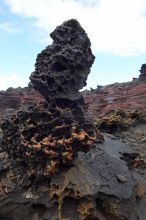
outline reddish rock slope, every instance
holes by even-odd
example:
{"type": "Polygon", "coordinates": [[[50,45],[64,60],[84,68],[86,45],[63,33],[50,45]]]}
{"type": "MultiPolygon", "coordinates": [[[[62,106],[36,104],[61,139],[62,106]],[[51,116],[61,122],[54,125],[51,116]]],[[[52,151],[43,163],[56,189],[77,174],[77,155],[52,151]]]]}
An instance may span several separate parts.
{"type": "MultiPolygon", "coordinates": [[[[89,113],[90,113],[92,117],[97,116],[103,116],[107,113],[112,110],[120,109],[129,110],[145,110],[146,108],[146,81],[144,81],[136,80],[136,81],[125,83],[117,83],[97,88],[99,89],[94,89],[90,91],[85,91],[84,90],[83,95],[86,101],[89,105],[89,113]]],[[[27,87],[23,88],[13,89],[9,89],[6,91],[1,91],[0,94],[0,118],[5,118],[10,116],[10,115],[21,107],[27,106],[34,103],[38,102],[43,99],[41,95],[31,88],[27,87]]]]}
{"type": "Polygon", "coordinates": [[[97,115],[103,116],[105,115],[112,110],[122,109],[127,110],[145,110],[146,108],[146,82],[141,82],[137,80],[136,82],[124,83],[117,83],[105,86],[95,90],[88,92],[88,95],[85,95],[86,101],[89,105],[89,111],[90,113],[93,117],[97,115]]]}
{"type": "Polygon", "coordinates": [[[33,103],[36,103],[43,99],[42,96],[33,89],[30,87],[26,87],[24,88],[18,88],[16,89],[10,88],[6,91],[0,91],[0,119],[6,118],[8,117],[16,111],[21,107],[24,107],[29,105],[33,103]]]}

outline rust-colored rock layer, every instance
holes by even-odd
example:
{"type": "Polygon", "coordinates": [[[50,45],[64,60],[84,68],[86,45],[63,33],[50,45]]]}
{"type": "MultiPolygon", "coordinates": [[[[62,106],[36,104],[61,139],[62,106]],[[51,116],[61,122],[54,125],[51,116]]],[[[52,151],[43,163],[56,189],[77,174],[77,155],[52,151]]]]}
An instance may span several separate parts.
{"type": "Polygon", "coordinates": [[[100,116],[102,117],[106,115],[114,110],[118,110],[121,109],[127,111],[131,111],[135,110],[144,111],[146,108],[146,81],[136,80],[135,81],[124,83],[116,83],[109,85],[100,87],[91,91],[85,91],[84,90],[83,95],[85,98],[86,103],[89,105],[88,111],[92,117],[92,118],[100,116]]]}
{"type": "Polygon", "coordinates": [[[85,151],[89,150],[90,145],[96,140],[97,134],[95,131],[93,135],[93,128],[90,123],[87,122],[81,127],[75,120],[70,109],[62,109],[58,107],[54,107],[50,106],[46,103],[41,103],[37,105],[30,106],[28,110],[20,111],[15,115],[11,119],[11,121],[6,121],[2,124],[3,136],[3,146],[4,150],[8,153],[10,157],[15,159],[24,167],[26,167],[29,176],[34,176],[38,175],[49,176],[57,172],[60,165],[70,165],[73,159],[77,154],[78,150],[85,151]]]}
{"type": "Polygon", "coordinates": [[[36,91],[31,87],[29,86],[24,88],[20,88],[12,89],[14,88],[9,88],[5,91],[0,91],[0,121],[6,119],[10,119],[11,115],[18,111],[20,109],[25,108],[34,103],[38,103],[39,101],[44,100],[42,96],[36,91]]]}

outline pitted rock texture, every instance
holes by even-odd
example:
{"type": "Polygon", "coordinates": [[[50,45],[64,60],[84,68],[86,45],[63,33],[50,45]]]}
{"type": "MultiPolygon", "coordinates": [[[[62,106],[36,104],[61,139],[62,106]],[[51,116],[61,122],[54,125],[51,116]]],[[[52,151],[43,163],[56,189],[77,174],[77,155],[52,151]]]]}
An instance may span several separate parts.
{"type": "MultiPolygon", "coordinates": [[[[4,191],[0,199],[0,219],[9,220],[57,220],[138,220],[140,219],[145,220],[146,214],[145,203],[146,205],[146,168],[137,169],[136,166],[134,169],[130,169],[128,165],[128,161],[125,161],[123,155],[133,155],[133,151],[130,146],[117,139],[112,139],[106,134],[104,144],[95,144],[93,148],[87,153],[79,152],[78,157],[73,160],[72,167],[66,170],[60,172],[56,175],[52,177],[50,182],[42,180],[36,185],[29,185],[28,181],[23,188],[20,183],[25,174],[24,174],[13,182],[15,189],[9,189],[10,192],[4,191]]],[[[9,181],[3,175],[1,178],[3,182],[3,189],[7,189],[9,181]]],[[[12,174],[11,167],[5,174],[5,176],[15,176],[17,172],[12,174]]]]}
{"type": "Polygon", "coordinates": [[[138,124],[146,123],[146,112],[144,111],[133,110],[131,111],[125,111],[121,109],[120,109],[116,111],[114,110],[110,112],[103,117],[96,117],[94,120],[96,125],[100,131],[115,134],[121,132],[122,130],[126,130],[129,128],[138,124]]]}
{"type": "MultiPolygon", "coordinates": [[[[73,159],[77,154],[78,151],[81,150],[86,152],[89,148],[92,143],[96,141],[98,132],[94,130],[90,123],[84,122],[81,127],[74,119],[71,109],[62,109],[58,107],[52,107],[45,103],[41,103],[38,105],[30,106],[27,111],[20,111],[15,115],[11,119],[11,121],[6,121],[2,124],[3,134],[3,140],[2,145],[4,150],[6,150],[10,157],[15,159],[25,167],[29,176],[50,176],[58,171],[59,167],[62,165],[70,165],[73,159]]],[[[99,133],[98,138],[102,140],[102,137],[99,133]]]]}
{"type": "MultiPolygon", "coordinates": [[[[69,76],[57,63],[60,69],[56,71],[52,65],[53,58],[48,62],[51,55],[47,56],[47,64],[45,69],[45,60],[42,52],[37,61],[36,68],[40,67],[37,78],[36,70],[31,77],[34,84],[35,88],[43,94],[48,103],[44,102],[31,106],[27,109],[20,111],[2,124],[3,135],[1,141],[1,129],[0,132],[0,219],[3,220],[109,220],[144,220],[146,216],[146,161],[144,152],[140,153],[133,150],[133,146],[131,138],[136,138],[137,142],[137,149],[145,146],[145,125],[141,129],[141,133],[137,140],[137,130],[129,133],[122,133],[121,140],[110,134],[104,134],[104,142],[100,144],[103,138],[96,130],[92,123],[88,121],[84,114],[84,101],[78,90],[84,83],[90,68],[89,64],[86,72],[82,72],[86,63],[82,64],[82,68],[75,67],[75,73],[82,74],[76,78],[68,69],[69,76]],[[53,97],[52,93],[59,82],[66,84],[61,89],[60,94],[57,86],[53,97]],[[65,73],[70,82],[71,76],[74,79],[72,83],[64,81],[63,75],[65,73]],[[56,84],[48,83],[47,78],[51,75],[56,84]],[[63,88],[69,93],[61,92],[63,88]],[[50,67],[54,70],[50,74],[50,67]],[[77,78],[77,85],[73,84],[77,78]],[[41,67],[43,70],[41,74],[41,67]]],[[[62,48],[59,54],[63,51],[66,44],[71,47],[71,53],[76,52],[72,47],[72,41],[70,36],[71,26],[77,27],[77,34],[72,33],[75,46],[79,39],[78,31],[80,26],[77,21],[71,20],[58,27],[51,35],[54,41],[50,49],[59,44],[62,48]]],[[[112,106],[113,97],[109,96],[104,90],[97,91],[96,98],[99,94],[104,96],[111,108],[116,105],[116,101],[112,106]]],[[[84,31],[81,29],[81,49],[87,36],[82,34],[84,31]]],[[[95,110],[97,115],[97,109],[101,116],[105,112],[103,107],[99,106],[95,110]]],[[[91,63],[93,58],[91,54],[90,48],[88,48],[91,56],[87,56],[87,64],[91,63]]],[[[121,123],[123,118],[123,112],[121,118],[116,117],[116,122],[121,123]]],[[[113,96],[119,95],[119,84],[113,96]]],[[[126,88],[133,88],[135,84],[129,85],[127,83],[126,88]]],[[[113,85],[106,88],[108,91],[112,91],[113,85]]],[[[115,117],[106,122],[115,122],[115,117]]],[[[61,62],[65,58],[61,55],[61,62]]],[[[66,57],[75,57],[70,54],[66,57]]],[[[146,86],[143,83],[143,92],[146,86]]],[[[145,96],[141,96],[144,100],[145,96]]]]}
{"type": "Polygon", "coordinates": [[[44,176],[51,178],[51,175],[56,173],[63,166],[71,164],[72,160],[76,157],[79,150],[86,152],[96,140],[104,140],[98,132],[94,125],[85,117],[84,112],[85,107],[83,97],[79,91],[86,83],[87,75],[89,74],[94,58],[90,48],[90,41],[85,32],[77,21],[72,19],[57,27],[51,34],[53,41],[52,45],[48,47],[38,55],[37,59],[35,72],[30,77],[35,89],[39,91],[48,102],[41,103],[28,108],[28,110],[20,111],[9,120],[5,121],[2,125],[3,135],[2,146],[11,158],[23,166],[29,176],[39,177],[44,176]]]}
{"type": "Polygon", "coordinates": [[[94,56],[90,48],[91,44],[89,39],[87,35],[83,29],[77,21],[72,19],[64,23],[56,28],[50,35],[53,40],[53,45],[49,46],[38,55],[37,60],[35,66],[36,67],[30,78],[36,90],[37,90],[44,96],[47,101],[60,105],[64,106],[70,105],[75,102],[83,102],[82,96],[79,92],[86,84],[87,77],[90,71],[90,69],[94,61],[94,56]]]}
{"type": "MultiPolygon", "coordinates": [[[[101,117],[105,116],[111,112],[112,114],[113,108],[116,112],[118,110],[131,111],[145,111],[146,107],[146,81],[144,80],[136,79],[130,82],[124,83],[115,83],[110,85],[104,86],[100,86],[96,89],[92,89],[91,91],[87,90],[83,91],[82,94],[86,104],[89,106],[88,111],[91,117],[92,118],[101,117]]],[[[0,91],[0,119],[7,119],[19,109],[34,103],[44,100],[42,96],[38,92],[33,89],[29,87],[24,87],[26,88],[9,89],[6,91],[0,91]]]]}

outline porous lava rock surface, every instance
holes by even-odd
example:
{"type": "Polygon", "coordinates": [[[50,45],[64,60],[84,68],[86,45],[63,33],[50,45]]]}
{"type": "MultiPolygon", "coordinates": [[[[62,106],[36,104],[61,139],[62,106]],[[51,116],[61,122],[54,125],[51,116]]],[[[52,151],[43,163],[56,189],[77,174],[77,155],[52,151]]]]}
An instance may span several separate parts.
{"type": "Polygon", "coordinates": [[[1,127],[3,131],[3,140],[2,144],[3,148],[8,154],[12,158],[25,168],[29,176],[45,176],[49,177],[53,174],[56,173],[61,165],[70,165],[79,150],[87,152],[94,141],[97,140],[97,133],[100,140],[102,139],[100,133],[99,135],[94,125],[85,118],[84,113],[84,101],[82,96],[79,91],[86,83],[87,75],[89,74],[94,58],[90,48],[90,41],[87,35],[78,22],[78,21],[71,19],[55,29],[51,34],[53,41],[52,45],[48,47],[38,55],[36,63],[36,68],[34,73],[32,73],[30,78],[33,84],[35,89],[41,93],[47,102],[41,103],[37,105],[31,106],[26,110],[20,111],[9,120],[4,122],[1,127]]]}
{"type": "MultiPolygon", "coordinates": [[[[43,176],[50,177],[50,175],[56,173],[58,170],[60,165],[70,165],[74,157],[77,156],[77,152],[80,150],[86,152],[95,140],[96,142],[97,132],[93,132],[93,128],[92,124],[88,123],[84,123],[84,126],[81,127],[74,118],[70,109],[63,109],[56,107],[49,107],[47,103],[42,103],[35,106],[30,106],[28,110],[20,111],[15,115],[11,119],[11,121],[6,121],[2,124],[3,136],[3,141],[2,145],[4,150],[8,153],[10,157],[15,159],[26,169],[29,176],[43,176]]],[[[102,137],[100,133],[98,137],[102,137]]]]}
{"type": "Polygon", "coordinates": [[[59,105],[73,105],[77,102],[82,104],[83,99],[79,90],[83,88],[86,84],[87,77],[89,73],[95,57],[92,53],[90,46],[91,46],[90,40],[84,30],[76,20],[69,20],[56,28],[50,35],[54,42],[44,50],[37,56],[37,60],[35,66],[35,71],[32,73],[30,78],[34,86],[43,96],[49,102],[59,105]]]}
{"type": "Polygon", "coordinates": [[[132,162],[137,156],[128,144],[122,142],[114,137],[104,135],[105,141],[103,144],[96,144],[88,153],[79,152],[78,156],[73,160],[72,165],[69,169],[58,172],[57,175],[53,175],[50,182],[43,180],[37,183],[30,184],[29,180],[24,178],[25,174],[11,163],[6,154],[2,153],[0,155],[1,160],[0,165],[1,180],[0,183],[0,219],[7,220],[37,220],[106,220],[134,220],[145,219],[146,213],[145,204],[146,206],[146,172],[145,165],[133,166],[132,162]]]}
{"type": "MultiPolygon", "coordinates": [[[[145,83],[139,81],[128,84],[115,84],[93,91],[86,96],[86,102],[90,104],[89,112],[94,116],[105,116],[107,112],[113,108],[119,111],[113,112],[104,119],[104,124],[113,134],[113,125],[124,126],[128,124],[135,124],[135,119],[138,126],[126,131],[120,132],[119,137],[108,133],[104,133],[104,143],[102,137],[95,128],[84,113],[85,106],[84,100],[78,90],[85,82],[86,77],[94,58],[91,52],[87,36],[76,20],[71,20],[56,28],[52,35],[54,40],[52,45],[42,52],[38,57],[36,64],[36,71],[32,73],[31,78],[35,88],[40,92],[47,101],[32,105],[11,116],[11,120],[6,120],[2,125],[2,134],[0,129],[0,219],[3,220],[115,220],[146,220],[146,156],[145,149],[146,133],[145,114],[141,114],[137,111],[131,113],[119,110],[119,106],[123,106],[125,109],[142,106],[143,110],[145,105],[145,83]],[[78,59],[79,66],[75,62],[74,46],[85,52],[84,56],[81,52],[81,60],[85,55],[88,61],[82,64],[78,59]],[[58,50],[59,56],[59,63],[53,64],[53,57],[58,56],[53,51],[57,44],[62,49],[58,50]],[[139,97],[141,102],[134,106],[133,97],[139,97]],[[63,65],[68,57],[74,57],[73,62],[69,60],[63,65]],[[66,52],[68,47],[71,48],[72,56],[66,52]],[[64,76],[67,76],[68,82],[63,84],[64,76]],[[51,84],[50,77],[56,84],[51,84]],[[127,94],[130,101],[125,99],[127,94]],[[47,50],[50,56],[45,55],[47,50]],[[133,105],[127,104],[132,101],[133,105]],[[72,75],[72,68],[75,75],[72,75]],[[49,48],[53,48],[51,53],[49,48]],[[73,39],[75,44],[71,43],[73,39]],[[65,51],[61,56],[63,49],[65,51]],[[85,65],[87,68],[84,72],[85,65]],[[67,58],[63,57],[67,54],[67,58]],[[71,84],[69,87],[69,80],[71,84]],[[78,44],[79,40],[81,45],[78,44]]],[[[23,99],[25,103],[34,102],[30,95],[30,99],[23,99]]],[[[36,100],[39,100],[40,95],[33,90],[36,100]]],[[[12,106],[16,110],[19,106],[12,106]]],[[[28,98],[27,93],[23,96],[28,98]]]]}

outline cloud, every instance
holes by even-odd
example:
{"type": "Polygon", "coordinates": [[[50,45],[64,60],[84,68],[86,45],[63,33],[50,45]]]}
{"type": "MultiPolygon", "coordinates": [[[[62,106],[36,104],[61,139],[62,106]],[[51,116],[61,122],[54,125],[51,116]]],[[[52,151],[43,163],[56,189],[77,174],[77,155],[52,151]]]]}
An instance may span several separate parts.
{"type": "MultiPolygon", "coordinates": [[[[93,7],[94,6],[98,3],[98,0],[71,0],[73,1],[84,5],[87,6],[93,7]]],[[[65,0],[63,1],[67,1],[69,0],[65,0]]]]}
{"type": "Polygon", "coordinates": [[[146,53],[146,13],[146,0],[18,0],[4,0],[10,6],[11,12],[24,17],[29,18],[34,18],[34,24],[38,29],[40,31],[52,31],[54,28],[65,20],[72,18],[78,19],[81,24],[87,32],[91,40],[93,49],[96,52],[113,54],[123,56],[137,55],[139,54],[146,53]]]}
{"type": "Polygon", "coordinates": [[[24,87],[28,85],[29,81],[30,80],[24,77],[22,77],[15,73],[11,73],[13,74],[10,74],[6,76],[2,76],[2,74],[0,74],[0,90],[5,90],[10,87],[16,88],[19,87],[24,87]]]}
{"type": "Polygon", "coordinates": [[[5,32],[12,33],[17,33],[19,31],[16,27],[15,28],[13,24],[6,22],[2,23],[0,23],[0,30],[5,32]]]}

